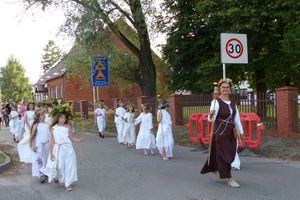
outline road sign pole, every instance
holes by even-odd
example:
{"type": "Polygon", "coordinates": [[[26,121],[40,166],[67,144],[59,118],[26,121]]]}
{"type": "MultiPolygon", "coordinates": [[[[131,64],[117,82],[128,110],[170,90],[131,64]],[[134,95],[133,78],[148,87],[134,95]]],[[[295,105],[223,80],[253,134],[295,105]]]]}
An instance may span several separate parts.
{"type": "Polygon", "coordinates": [[[100,100],[99,91],[99,87],[96,87],[97,100],[100,100]]]}
{"type": "Polygon", "coordinates": [[[226,77],[226,67],[224,62],[223,64],[223,79],[227,78],[226,77]]]}
{"type": "MultiPolygon", "coordinates": [[[[94,108],[94,112],[96,109],[96,105],[95,92],[95,88],[93,85],[93,100],[94,108]]],[[[95,119],[95,124],[96,122],[96,117],[95,119]]]]}

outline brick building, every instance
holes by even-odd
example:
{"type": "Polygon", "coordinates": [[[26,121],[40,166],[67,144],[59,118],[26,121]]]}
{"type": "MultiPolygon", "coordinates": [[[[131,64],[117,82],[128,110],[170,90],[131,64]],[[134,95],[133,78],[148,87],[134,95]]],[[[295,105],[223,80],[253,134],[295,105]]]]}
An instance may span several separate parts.
{"type": "MultiPolygon", "coordinates": [[[[93,102],[93,88],[90,80],[88,83],[86,77],[76,78],[69,76],[67,72],[67,68],[63,61],[58,61],[60,62],[55,63],[52,68],[41,77],[35,85],[35,101],[41,101],[45,100],[47,101],[51,101],[55,99],[60,99],[66,102],[79,102],[84,100],[92,104],[93,102]]],[[[130,84],[125,86],[122,83],[111,80],[110,82],[110,86],[106,87],[96,87],[95,92],[95,99],[100,99],[104,100],[106,104],[110,107],[116,107],[116,99],[121,98],[128,100],[133,103],[137,103],[135,98],[142,95],[140,86],[135,83],[130,84]]],[[[158,66],[157,64],[157,77],[159,85],[158,90],[159,92],[161,87],[165,92],[166,88],[165,82],[166,76],[164,71],[162,65],[158,66]]],[[[111,42],[115,44],[120,49],[126,48],[116,37],[112,37],[111,42]]],[[[160,58],[156,55],[153,55],[157,58],[155,59],[160,58]]]]}

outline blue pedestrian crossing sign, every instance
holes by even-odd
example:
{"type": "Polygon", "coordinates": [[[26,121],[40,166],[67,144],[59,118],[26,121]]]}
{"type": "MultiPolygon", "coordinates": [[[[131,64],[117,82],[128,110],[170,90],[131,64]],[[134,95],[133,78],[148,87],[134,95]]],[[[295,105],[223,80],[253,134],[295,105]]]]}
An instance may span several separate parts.
{"type": "Polygon", "coordinates": [[[109,86],[109,81],[108,64],[108,58],[105,56],[97,56],[93,58],[92,65],[92,80],[93,86],[109,86]]]}

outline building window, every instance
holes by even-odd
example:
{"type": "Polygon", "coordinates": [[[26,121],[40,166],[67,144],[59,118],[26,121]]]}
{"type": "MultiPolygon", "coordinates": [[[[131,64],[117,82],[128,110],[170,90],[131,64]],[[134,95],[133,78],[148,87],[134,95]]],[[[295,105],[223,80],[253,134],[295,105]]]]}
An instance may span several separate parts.
{"type": "Polygon", "coordinates": [[[55,99],[55,87],[52,87],[52,99],[55,99]]]}
{"type": "Polygon", "coordinates": [[[60,98],[64,99],[63,98],[63,84],[61,84],[60,87],[60,98]]]}
{"type": "Polygon", "coordinates": [[[55,99],[58,99],[58,88],[59,87],[55,86],[55,99]]]}
{"type": "Polygon", "coordinates": [[[52,92],[51,87],[48,87],[49,94],[50,100],[52,97],[52,92]]]}

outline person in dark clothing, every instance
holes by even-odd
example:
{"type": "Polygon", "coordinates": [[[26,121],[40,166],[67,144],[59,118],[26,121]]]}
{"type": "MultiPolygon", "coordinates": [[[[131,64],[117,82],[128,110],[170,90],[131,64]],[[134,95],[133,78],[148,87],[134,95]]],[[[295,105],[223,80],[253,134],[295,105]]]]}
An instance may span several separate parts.
{"type": "Polygon", "coordinates": [[[243,134],[243,129],[241,124],[239,112],[237,107],[234,101],[230,99],[231,89],[233,85],[230,79],[221,79],[218,84],[220,93],[220,96],[213,100],[211,106],[209,115],[208,120],[214,123],[214,128],[212,138],[211,146],[211,150],[209,158],[209,161],[207,160],[201,171],[201,174],[205,174],[211,172],[213,173],[213,178],[216,180],[223,179],[227,178],[227,184],[232,187],[236,188],[241,186],[232,178],[231,172],[231,164],[235,157],[236,153],[237,141],[237,137],[240,138],[238,134],[243,134]]]}
{"type": "Polygon", "coordinates": [[[8,101],[5,105],[3,109],[4,114],[3,115],[3,119],[5,123],[5,126],[8,127],[9,125],[9,116],[12,108],[12,104],[11,101],[12,100],[8,101]]]}

